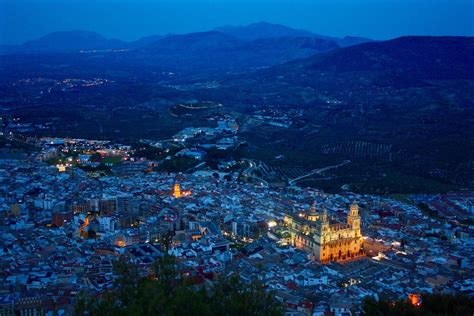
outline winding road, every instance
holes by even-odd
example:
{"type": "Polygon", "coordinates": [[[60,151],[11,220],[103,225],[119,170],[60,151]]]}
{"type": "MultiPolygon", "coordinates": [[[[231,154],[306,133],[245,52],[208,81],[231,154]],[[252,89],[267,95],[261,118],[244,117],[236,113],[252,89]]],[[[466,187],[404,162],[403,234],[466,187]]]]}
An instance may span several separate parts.
{"type": "Polygon", "coordinates": [[[292,179],[288,181],[289,185],[292,185],[298,181],[304,178],[317,174],[324,172],[328,170],[338,168],[347,164],[350,163],[350,160],[344,160],[342,163],[337,165],[325,167],[323,168],[313,169],[312,171],[305,175],[292,179]]]}

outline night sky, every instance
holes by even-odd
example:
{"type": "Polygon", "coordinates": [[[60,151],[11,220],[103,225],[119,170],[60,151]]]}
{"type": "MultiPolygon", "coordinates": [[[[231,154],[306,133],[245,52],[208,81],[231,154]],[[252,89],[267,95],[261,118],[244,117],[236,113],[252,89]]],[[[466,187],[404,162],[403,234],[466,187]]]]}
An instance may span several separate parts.
{"type": "Polygon", "coordinates": [[[96,31],[107,37],[131,40],[144,36],[156,34],[183,33],[208,30],[223,25],[238,25],[264,21],[305,29],[324,35],[339,36],[350,35],[368,37],[375,39],[387,39],[405,35],[474,35],[474,15],[473,0],[274,0],[143,0],[0,0],[0,44],[15,44],[39,37],[53,31],[76,30],[96,31]]]}

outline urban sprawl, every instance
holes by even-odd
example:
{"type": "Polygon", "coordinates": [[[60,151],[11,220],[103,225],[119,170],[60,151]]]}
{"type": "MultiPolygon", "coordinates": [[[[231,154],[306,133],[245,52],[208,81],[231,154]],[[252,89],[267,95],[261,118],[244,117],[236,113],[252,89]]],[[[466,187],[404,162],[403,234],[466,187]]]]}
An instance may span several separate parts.
{"type": "Polygon", "coordinates": [[[473,234],[474,192],[461,192],[438,195],[375,196],[351,193],[329,194],[316,189],[300,187],[291,182],[285,186],[272,186],[251,173],[255,162],[221,159],[214,169],[202,162],[211,147],[225,150],[238,145],[237,124],[231,117],[217,118],[217,128],[187,128],[166,141],[142,140],[142,143],[162,151],[163,159],[158,161],[137,157],[132,147],[110,141],[58,138],[22,138],[17,128],[29,128],[13,124],[5,137],[34,146],[34,150],[26,152],[4,149],[0,157],[0,313],[16,312],[33,315],[71,315],[77,294],[82,291],[100,293],[113,286],[113,261],[124,256],[146,274],[155,261],[166,253],[175,257],[180,270],[198,284],[209,282],[224,274],[237,273],[245,281],[258,280],[282,302],[288,313],[310,315],[359,311],[365,297],[415,298],[420,292],[474,295],[474,276],[472,272],[474,241],[473,234]],[[179,157],[198,161],[184,173],[159,170],[159,166],[179,157]],[[191,138],[201,138],[201,146],[185,146],[191,138]],[[170,143],[181,146],[178,150],[170,150],[170,143]]]}

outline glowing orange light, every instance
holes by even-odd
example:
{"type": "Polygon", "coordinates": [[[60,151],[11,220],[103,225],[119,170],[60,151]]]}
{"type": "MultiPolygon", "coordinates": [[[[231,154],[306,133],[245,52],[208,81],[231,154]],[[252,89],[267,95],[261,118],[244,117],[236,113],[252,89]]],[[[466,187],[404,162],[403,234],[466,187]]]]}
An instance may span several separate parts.
{"type": "Polygon", "coordinates": [[[189,196],[192,194],[191,190],[184,190],[182,191],[179,183],[175,183],[173,187],[173,196],[176,198],[184,197],[189,196]]]}
{"type": "Polygon", "coordinates": [[[419,294],[410,293],[409,296],[410,303],[414,306],[417,307],[421,306],[422,302],[421,295],[419,294]]]}
{"type": "Polygon", "coordinates": [[[181,196],[181,191],[179,183],[175,183],[173,189],[173,196],[176,198],[180,198],[181,196]]]}
{"type": "Polygon", "coordinates": [[[85,219],[84,223],[81,225],[80,230],[80,236],[83,237],[84,237],[85,233],[85,226],[86,228],[89,224],[89,218],[88,215],[85,219]]]}

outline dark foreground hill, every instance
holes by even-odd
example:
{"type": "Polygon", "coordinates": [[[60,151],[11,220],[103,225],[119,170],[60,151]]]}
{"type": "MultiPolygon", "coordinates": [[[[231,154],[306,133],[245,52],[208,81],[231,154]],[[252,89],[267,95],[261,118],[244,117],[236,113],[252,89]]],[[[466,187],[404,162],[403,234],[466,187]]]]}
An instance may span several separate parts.
{"type": "Polygon", "coordinates": [[[193,276],[185,277],[184,269],[176,262],[175,258],[165,255],[157,260],[150,269],[150,276],[140,276],[138,267],[127,263],[123,257],[116,261],[113,266],[114,276],[114,286],[98,296],[87,293],[79,293],[75,308],[74,315],[133,315],[137,316],[160,315],[223,315],[276,316],[283,315],[283,304],[278,301],[274,292],[267,291],[263,285],[257,282],[243,282],[237,274],[230,273],[228,277],[222,276],[212,282],[201,276],[193,276]]]}

